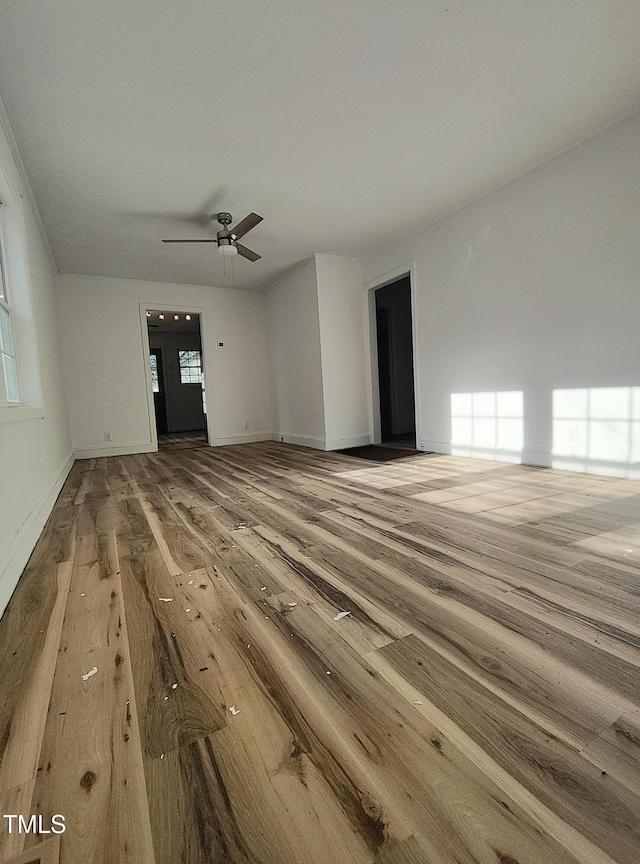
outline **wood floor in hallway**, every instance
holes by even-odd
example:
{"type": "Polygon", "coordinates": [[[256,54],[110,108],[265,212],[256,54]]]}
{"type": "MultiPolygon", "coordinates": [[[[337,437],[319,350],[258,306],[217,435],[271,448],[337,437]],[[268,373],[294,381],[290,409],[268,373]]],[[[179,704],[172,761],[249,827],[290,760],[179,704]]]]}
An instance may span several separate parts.
{"type": "MultiPolygon", "coordinates": [[[[640,482],[449,456],[423,455],[381,464],[274,443],[219,447],[77,461],[0,625],[0,813],[66,817],[60,844],[60,864],[555,864],[638,864],[640,852],[640,482]]],[[[11,832],[4,819],[0,829],[0,862],[47,838],[11,832]]]]}

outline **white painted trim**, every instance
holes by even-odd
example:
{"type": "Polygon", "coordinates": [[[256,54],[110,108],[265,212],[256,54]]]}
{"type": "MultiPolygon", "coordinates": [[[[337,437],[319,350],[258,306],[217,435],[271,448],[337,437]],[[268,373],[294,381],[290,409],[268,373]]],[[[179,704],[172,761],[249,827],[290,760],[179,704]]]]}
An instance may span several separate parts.
{"type": "MultiPolygon", "coordinates": [[[[213,446],[216,439],[216,433],[215,400],[213,400],[211,383],[215,378],[215,372],[214,365],[216,361],[216,352],[207,353],[207,345],[213,345],[213,341],[208,342],[209,328],[213,329],[212,322],[207,310],[200,308],[196,311],[199,317],[202,367],[206,404],[206,417],[207,439],[209,446],[213,446]]],[[[187,312],[195,310],[184,309],[187,312]]]]}
{"type": "Polygon", "coordinates": [[[499,452],[508,455],[530,455],[538,459],[548,457],[550,454],[542,449],[530,448],[523,449],[522,451],[507,451],[506,449],[494,448],[483,448],[473,445],[456,444],[449,441],[441,441],[426,439],[419,439],[420,449],[426,449],[431,451],[446,454],[450,454],[453,449],[471,449],[488,452],[499,452]]]}
{"type": "Polygon", "coordinates": [[[427,439],[421,439],[417,437],[416,439],[416,443],[419,450],[424,451],[432,452],[444,455],[450,455],[451,453],[452,444],[449,442],[436,441],[427,439]]]}
{"type": "MultiPolygon", "coordinates": [[[[148,307],[146,303],[139,302],[139,310],[143,351],[143,357],[145,372],[145,383],[147,398],[147,405],[149,432],[149,446],[152,453],[158,449],[157,432],[155,418],[155,406],[153,396],[151,371],[150,362],[150,349],[149,336],[146,313],[148,307]]],[[[91,458],[87,456],[78,455],[81,451],[76,451],[77,458],[91,458]]],[[[106,455],[122,455],[120,454],[103,454],[106,455]]]]}
{"type": "MultiPolygon", "coordinates": [[[[9,311],[14,334],[15,352],[20,400],[20,406],[7,406],[13,408],[18,407],[37,408],[43,405],[41,382],[40,346],[37,323],[34,313],[32,284],[29,254],[27,247],[27,227],[25,219],[26,202],[23,195],[17,191],[8,172],[9,166],[0,165],[0,199],[2,203],[3,216],[0,222],[0,240],[3,245],[5,275],[10,291],[10,302],[4,305],[9,311]]],[[[0,385],[2,402],[6,403],[3,381],[0,385]]]]}
{"type": "Polygon", "coordinates": [[[370,435],[372,444],[381,444],[381,426],[378,365],[376,308],[374,292],[367,290],[365,301],[365,341],[366,353],[369,361],[366,365],[366,377],[368,390],[367,395],[367,405],[369,416],[370,435]]]}
{"type": "Polygon", "coordinates": [[[272,434],[271,440],[315,449],[326,450],[326,440],[324,437],[299,435],[280,432],[272,434]]]}
{"type": "Polygon", "coordinates": [[[370,432],[364,432],[358,435],[353,435],[339,438],[327,439],[325,443],[326,450],[330,451],[370,445],[372,442],[372,438],[370,432]]]}
{"type": "Polygon", "coordinates": [[[409,276],[411,296],[412,340],[414,387],[415,430],[419,449],[425,449],[420,446],[420,400],[421,396],[419,374],[416,301],[417,303],[417,261],[413,260],[407,264],[364,284],[364,289],[368,295],[367,309],[368,313],[368,326],[365,331],[368,338],[368,354],[370,358],[369,371],[369,398],[371,443],[381,444],[381,427],[379,397],[379,382],[378,371],[375,290],[409,276]]]}
{"type": "Polygon", "coordinates": [[[125,445],[113,445],[112,443],[97,447],[75,450],[75,458],[79,460],[86,459],[135,454],[142,453],[157,452],[158,449],[157,444],[154,448],[149,442],[141,444],[125,445]]]}
{"type": "MultiPolygon", "coordinates": [[[[127,445],[115,445],[111,443],[92,448],[78,449],[74,452],[76,460],[147,453],[159,452],[158,446],[153,447],[149,442],[127,445]]],[[[274,440],[274,434],[270,432],[263,433],[247,433],[228,436],[213,439],[213,443],[209,441],[209,446],[221,446],[274,440]]]]}
{"type": "Polygon", "coordinates": [[[261,442],[262,441],[269,441],[274,439],[273,433],[269,432],[270,433],[250,433],[244,434],[240,433],[233,435],[213,439],[213,442],[209,442],[211,446],[223,446],[237,444],[261,442]]]}
{"type": "Polygon", "coordinates": [[[518,454],[489,449],[458,447],[449,442],[422,440],[419,448],[440,454],[449,455],[456,449],[474,449],[473,455],[455,453],[461,458],[472,458],[498,462],[505,464],[514,464],[510,456],[518,455],[518,464],[543,468],[552,468],[556,470],[573,471],[577,473],[624,478],[636,478],[640,476],[640,463],[617,463],[583,457],[565,456],[537,448],[526,447],[518,454]]]}
{"type": "Polygon", "coordinates": [[[522,463],[542,467],[551,467],[552,461],[555,457],[549,452],[541,449],[525,447],[522,452],[522,463]]]}
{"type": "Polygon", "coordinates": [[[5,609],[40,536],[74,462],[73,452],[68,457],[49,492],[41,500],[40,505],[36,504],[18,531],[0,559],[0,616],[5,609]]]}
{"type": "MultiPolygon", "coordinates": [[[[214,379],[213,369],[208,368],[209,358],[206,348],[209,323],[207,312],[204,307],[194,307],[182,304],[176,305],[172,308],[164,303],[152,301],[139,302],[142,342],[145,367],[145,374],[150,442],[152,452],[158,449],[157,434],[150,365],[148,360],[150,352],[150,347],[146,311],[151,309],[162,310],[168,313],[178,313],[182,312],[199,315],[202,366],[207,409],[206,417],[208,442],[209,446],[215,446],[216,437],[215,433],[214,406],[211,399],[211,390],[208,386],[208,382],[214,379]]],[[[210,362],[214,363],[214,358],[210,357],[210,362]]]]}

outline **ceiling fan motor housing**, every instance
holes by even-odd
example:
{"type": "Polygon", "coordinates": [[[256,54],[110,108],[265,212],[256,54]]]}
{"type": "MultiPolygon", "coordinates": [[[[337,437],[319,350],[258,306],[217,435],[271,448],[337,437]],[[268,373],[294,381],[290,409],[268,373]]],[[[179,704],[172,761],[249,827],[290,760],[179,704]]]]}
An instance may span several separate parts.
{"type": "Polygon", "coordinates": [[[236,238],[234,234],[230,233],[228,226],[232,223],[232,215],[227,212],[221,212],[216,215],[217,221],[223,226],[222,230],[217,232],[218,243],[219,247],[222,245],[230,245],[236,238]]]}

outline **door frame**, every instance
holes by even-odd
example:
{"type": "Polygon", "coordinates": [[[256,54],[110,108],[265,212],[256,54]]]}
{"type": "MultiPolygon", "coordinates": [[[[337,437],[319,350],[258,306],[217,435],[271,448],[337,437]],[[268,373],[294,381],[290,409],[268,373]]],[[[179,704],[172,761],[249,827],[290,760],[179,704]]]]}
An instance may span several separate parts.
{"type": "Polygon", "coordinates": [[[214,424],[211,414],[212,401],[209,383],[213,378],[213,370],[208,368],[209,359],[206,349],[209,323],[205,309],[176,303],[168,304],[153,301],[139,302],[139,309],[146,392],[149,429],[149,438],[152,451],[158,451],[158,439],[156,426],[150,363],[149,364],[150,346],[146,310],[161,310],[168,314],[186,313],[199,315],[203,380],[206,396],[207,414],[206,412],[207,442],[209,446],[214,446],[215,437],[214,424]]]}
{"type": "Polygon", "coordinates": [[[416,443],[416,449],[422,449],[422,432],[420,428],[420,398],[416,311],[416,296],[417,274],[416,262],[412,261],[408,264],[365,283],[364,288],[367,293],[367,325],[365,329],[369,362],[367,366],[370,435],[373,444],[382,444],[380,405],[375,291],[408,276],[410,281],[412,333],[413,373],[416,443]]]}

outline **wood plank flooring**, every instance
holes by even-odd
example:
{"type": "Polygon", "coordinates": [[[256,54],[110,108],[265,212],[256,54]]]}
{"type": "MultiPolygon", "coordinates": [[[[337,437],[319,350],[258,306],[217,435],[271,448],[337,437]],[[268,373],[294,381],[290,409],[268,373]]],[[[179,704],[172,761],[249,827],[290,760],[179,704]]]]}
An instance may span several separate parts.
{"type": "Polygon", "coordinates": [[[171,433],[158,434],[158,446],[161,451],[198,448],[207,446],[207,437],[205,431],[195,431],[193,432],[171,433]]]}
{"type": "MultiPolygon", "coordinates": [[[[638,864],[640,855],[640,482],[445,456],[423,455],[381,464],[274,443],[219,448],[184,448],[76,463],[0,625],[0,802],[3,813],[65,815],[67,830],[60,838],[60,864],[531,864],[638,864]]],[[[47,837],[8,833],[4,819],[0,831],[0,862],[35,850],[47,837]]]]}

